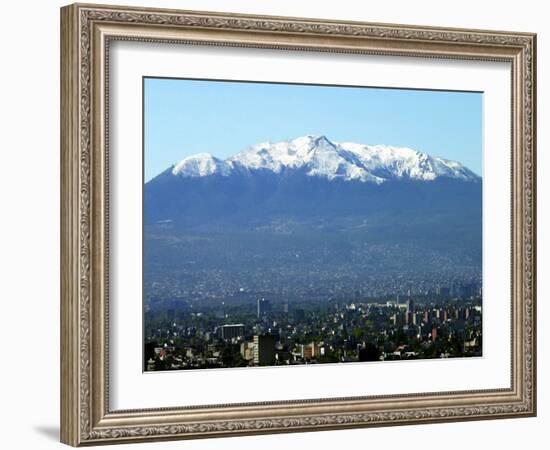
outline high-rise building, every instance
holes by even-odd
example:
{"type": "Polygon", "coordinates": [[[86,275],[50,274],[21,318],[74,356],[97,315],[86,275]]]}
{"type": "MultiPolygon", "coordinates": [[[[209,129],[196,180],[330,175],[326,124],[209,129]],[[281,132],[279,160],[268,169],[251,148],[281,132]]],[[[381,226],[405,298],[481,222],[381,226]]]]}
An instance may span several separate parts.
{"type": "Polygon", "coordinates": [[[273,365],[275,362],[275,339],[272,335],[267,334],[263,335],[254,335],[254,364],[260,366],[273,365]]]}
{"type": "Polygon", "coordinates": [[[437,327],[434,325],[432,328],[431,334],[431,338],[434,343],[437,338],[437,333],[438,335],[437,327]]]}
{"type": "Polygon", "coordinates": [[[244,337],[244,324],[228,324],[220,327],[219,330],[219,336],[221,339],[228,340],[235,338],[244,337]]]}
{"type": "Polygon", "coordinates": [[[407,301],[407,308],[405,318],[406,316],[406,322],[407,324],[411,324],[413,323],[414,309],[414,302],[410,297],[407,301]]]}
{"type": "Polygon", "coordinates": [[[431,319],[430,315],[430,311],[426,310],[425,312],[424,310],[424,315],[423,322],[427,324],[430,323],[431,319]]]}
{"type": "Polygon", "coordinates": [[[257,301],[257,317],[260,318],[264,317],[271,309],[271,305],[269,301],[264,298],[259,298],[257,301]]]}

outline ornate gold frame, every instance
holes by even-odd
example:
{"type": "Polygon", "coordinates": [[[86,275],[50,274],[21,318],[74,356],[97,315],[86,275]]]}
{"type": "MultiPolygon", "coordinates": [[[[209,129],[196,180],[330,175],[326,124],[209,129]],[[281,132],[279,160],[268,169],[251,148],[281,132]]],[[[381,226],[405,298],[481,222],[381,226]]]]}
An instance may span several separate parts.
{"type": "Polygon", "coordinates": [[[61,9],[61,380],[61,441],[74,446],[154,440],[320,430],[343,428],[528,416],[536,415],[535,263],[536,259],[535,162],[535,67],[536,35],[527,33],[438,28],[219,13],[166,10],[75,4],[61,9]],[[108,304],[107,235],[108,217],[107,174],[108,151],[107,68],[109,43],[116,39],[318,51],[506,61],[512,65],[512,187],[512,384],[509,389],[299,401],[153,410],[110,411],[108,398],[108,304]]]}

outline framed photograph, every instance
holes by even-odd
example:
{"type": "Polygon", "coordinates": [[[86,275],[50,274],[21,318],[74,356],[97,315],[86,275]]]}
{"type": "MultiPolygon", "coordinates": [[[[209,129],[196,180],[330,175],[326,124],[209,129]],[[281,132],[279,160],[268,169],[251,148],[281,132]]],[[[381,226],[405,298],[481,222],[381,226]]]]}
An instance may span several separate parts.
{"type": "Polygon", "coordinates": [[[535,150],[536,35],[529,33],[458,29],[77,4],[61,8],[61,237],[61,441],[74,446],[131,442],[531,416],[536,415],[535,282],[536,271],[535,150]]]}

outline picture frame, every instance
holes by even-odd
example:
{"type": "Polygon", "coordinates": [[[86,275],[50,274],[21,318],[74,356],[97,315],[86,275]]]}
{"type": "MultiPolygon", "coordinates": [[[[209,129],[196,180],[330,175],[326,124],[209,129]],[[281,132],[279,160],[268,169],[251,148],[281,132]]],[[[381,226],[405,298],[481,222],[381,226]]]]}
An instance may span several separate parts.
{"type": "Polygon", "coordinates": [[[61,8],[61,442],[74,446],[275,433],[536,416],[536,35],[529,33],[441,28],[237,14],[79,4],[61,8]],[[489,61],[510,64],[510,144],[511,168],[509,188],[511,197],[510,206],[510,385],[505,388],[396,393],[387,395],[362,395],[327,398],[287,399],[280,401],[235,402],[223,404],[191,405],[113,410],[110,365],[110,285],[113,281],[109,263],[111,257],[110,224],[110,186],[116,174],[110,166],[109,138],[112,132],[109,112],[111,45],[118,41],[167,45],[202,45],[223,48],[241,48],[331,54],[375,55],[416,58],[419,62],[432,60],[489,61]]]}

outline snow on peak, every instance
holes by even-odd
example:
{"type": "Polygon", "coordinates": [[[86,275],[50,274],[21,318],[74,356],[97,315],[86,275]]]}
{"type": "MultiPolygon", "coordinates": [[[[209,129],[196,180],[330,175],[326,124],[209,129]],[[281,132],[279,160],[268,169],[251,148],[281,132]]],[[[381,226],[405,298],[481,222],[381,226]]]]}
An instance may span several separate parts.
{"type": "Polygon", "coordinates": [[[220,173],[223,175],[228,175],[231,171],[231,165],[224,161],[214,157],[207,153],[201,153],[192,155],[175,164],[172,170],[172,175],[177,175],[191,177],[201,177],[211,175],[215,173],[220,173]]]}
{"type": "Polygon", "coordinates": [[[251,172],[262,170],[279,173],[285,170],[299,169],[309,176],[315,176],[330,179],[354,180],[379,184],[392,179],[406,179],[430,181],[440,177],[456,178],[467,181],[479,180],[478,176],[457,162],[425,154],[409,148],[380,145],[368,145],[348,142],[340,143],[333,142],[324,136],[307,135],[291,140],[274,143],[265,142],[254,145],[223,161],[208,154],[197,154],[184,159],[173,167],[172,174],[194,177],[211,175],[216,173],[225,176],[230,175],[235,169],[251,172]]]}
{"type": "Polygon", "coordinates": [[[380,176],[386,179],[400,179],[405,178],[417,180],[430,181],[440,177],[445,177],[461,179],[467,181],[472,181],[480,179],[477,175],[459,163],[430,155],[409,148],[380,145],[368,145],[346,142],[339,145],[344,149],[356,155],[366,169],[373,174],[380,176]]]}

